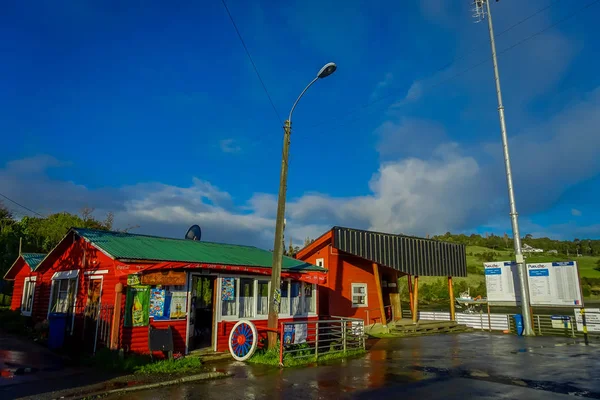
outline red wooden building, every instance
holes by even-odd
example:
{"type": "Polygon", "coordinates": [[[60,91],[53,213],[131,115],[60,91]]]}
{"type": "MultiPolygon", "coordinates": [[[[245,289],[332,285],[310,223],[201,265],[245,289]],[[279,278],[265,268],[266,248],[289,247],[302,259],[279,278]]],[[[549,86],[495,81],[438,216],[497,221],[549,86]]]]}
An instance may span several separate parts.
{"type": "Polygon", "coordinates": [[[12,299],[10,309],[15,310],[20,309],[22,314],[26,316],[31,316],[33,305],[35,289],[37,277],[36,268],[46,255],[35,253],[22,253],[7,272],[3,278],[8,281],[14,281],[12,299]]]}
{"type": "MultiPolygon", "coordinates": [[[[81,338],[93,339],[94,349],[97,344],[143,353],[148,352],[148,329],[172,327],[175,351],[185,353],[197,348],[208,347],[218,351],[228,351],[228,338],[233,325],[241,319],[254,321],[260,336],[266,334],[272,253],[255,247],[166,238],[151,236],[73,228],[49,254],[34,268],[35,284],[31,298],[30,314],[35,321],[44,320],[56,313],[67,316],[68,341],[81,338]]],[[[317,319],[317,285],[326,282],[326,269],[296,259],[285,257],[282,271],[280,321],[303,321],[317,319]]],[[[15,292],[18,299],[18,286],[22,290],[27,279],[31,274],[24,254],[7,274],[7,278],[15,280],[15,292]]],[[[23,308],[25,303],[17,300],[13,305],[13,309],[23,308]]]]}
{"type": "MultiPolygon", "coordinates": [[[[327,283],[319,286],[319,315],[327,315],[360,318],[364,320],[365,324],[380,323],[386,324],[393,316],[397,319],[401,318],[400,302],[398,291],[398,278],[407,276],[411,295],[411,310],[418,310],[418,276],[440,276],[448,278],[450,291],[452,297],[452,276],[466,277],[466,254],[464,245],[443,242],[427,239],[339,227],[334,227],[296,254],[297,259],[326,268],[328,272],[327,283]]],[[[413,312],[415,318],[419,313],[413,312]]]]}

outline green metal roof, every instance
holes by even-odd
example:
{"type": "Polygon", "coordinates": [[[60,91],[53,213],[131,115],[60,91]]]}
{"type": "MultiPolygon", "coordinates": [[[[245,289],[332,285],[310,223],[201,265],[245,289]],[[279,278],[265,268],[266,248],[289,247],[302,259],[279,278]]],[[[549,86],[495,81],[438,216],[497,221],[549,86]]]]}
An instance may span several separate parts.
{"type": "MultiPolygon", "coordinates": [[[[107,231],[78,228],[72,228],[76,233],[116,259],[121,260],[160,261],[199,263],[272,268],[272,252],[250,246],[236,245],[160,237],[107,231]]],[[[326,271],[326,269],[289,257],[283,257],[283,269],[289,271],[326,271]]]]}
{"type": "Polygon", "coordinates": [[[34,253],[22,253],[21,255],[26,263],[28,264],[32,271],[36,271],[35,270],[39,264],[46,256],[46,254],[34,253]]]}

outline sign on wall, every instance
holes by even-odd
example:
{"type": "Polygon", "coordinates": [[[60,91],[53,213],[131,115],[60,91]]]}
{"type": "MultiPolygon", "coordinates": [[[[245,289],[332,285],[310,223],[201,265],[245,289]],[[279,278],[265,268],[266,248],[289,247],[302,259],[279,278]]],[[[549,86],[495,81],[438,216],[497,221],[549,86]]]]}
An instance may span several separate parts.
{"type": "Polygon", "coordinates": [[[577,265],[573,260],[566,262],[538,263],[531,264],[527,264],[528,282],[531,306],[562,306],[579,307],[583,306],[583,300],[581,294],[577,265]]]}
{"type": "Polygon", "coordinates": [[[187,292],[181,291],[183,292],[171,292],[170,313],[170,319],[183,319],[187,317],[187,292]]]}
{"type": "Polygon", "coordinates": [[[487,298],[490,303],[496,302],[501,303],[509,302],[512,303],[520,302],[520,290],[517,263],[509,261],[499,261],[497,262],[490,262],[484,263],[484,267],[487,291],[487,298]]]}
{"type": "MultiPolygon", "coordinates": [[[[596,308],[585,308],[585,315],[587,330],[589,332],[600,332],[600,309],[596,308]]],[[[583,330],[583,320],[581,312],[581,309],[574,310],[577,329],[577,331],[582,332],[583,330]]]]}
{"type": "Polygon", "coordinates": [[[127,327],[148,326],[149,321],[150,287],[146,286],[131,286],[127,288],[124,322],[124,326],[127,327]]]}
{"type": "Polygon", "coordinates": [[[186,272],[164,271],[160,271],[158,272],[154,272],[148,273],[141,275],[141,283],[145,285],[155,286],[156,285],[185,285],[186,281],[186,272]]]}

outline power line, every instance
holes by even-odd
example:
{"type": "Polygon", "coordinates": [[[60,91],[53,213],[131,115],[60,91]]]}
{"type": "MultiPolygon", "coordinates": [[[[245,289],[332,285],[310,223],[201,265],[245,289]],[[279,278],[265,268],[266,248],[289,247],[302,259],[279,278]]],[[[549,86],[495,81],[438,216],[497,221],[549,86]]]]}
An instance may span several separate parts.
{"type": "Polygon", "coordinates": [[[226,11],[236,32],[243,47],[249,59],[258,78],[279,121],[283,127],[283,121],[274,103],[264,82],[254,61],[237,26],[233,17],[227,5],[225,0],[221,0],[226,11]]]}
{"type": "MultiPolygon", "coordinates": [[[[498,52],[498,54],[503,54],[538,36],[543,33],[572,18],[579,13],[599,2],[600,0],[594,0],[561,19],[543,29],[532,34],[524,38],[510,46],[498,52]]],[[[487,58],[441,81],[424,88],[422,90],[429,90],[442,85],[471,71],[490,61],[492,57],[487,58]]],[[[394,92],[374,100],[360,107],[354,109],[350,112],[343,116],[353,115],[360,111],[368,108],[386,99],[396,95],[399,92],[394,92]]],[[[548,8],[555,3],[537,11],[533,14],[518,22],[501,33],[505,33],[548,8]]],[[[362,117],[358,116],[336,126],[344,126],[358,120],[362,117]]],[[[327,125],[336,121],[324,121],[309,128],[315,128],[323,125],[327,125]]],[[[447,68],[450,63],[434,72],[435,73],[447,68]]],[[[460,60],[459,57],[456,61],[460,60]]]]}
{"type": "Polygon", "coordinates": [[[45,217],[41,214],[19,203],[13,200],[5,195],[1,193],[0,192],[0,196],[11,202],[24,209],[30,212],[43,218],[45,217]]]}

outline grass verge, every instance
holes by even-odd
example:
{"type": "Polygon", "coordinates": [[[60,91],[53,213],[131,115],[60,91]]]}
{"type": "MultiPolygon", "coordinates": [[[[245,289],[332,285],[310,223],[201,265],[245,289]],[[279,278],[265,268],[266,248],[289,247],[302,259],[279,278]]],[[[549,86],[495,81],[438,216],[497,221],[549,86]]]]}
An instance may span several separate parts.
{"type": "Polygon", "coordinates": [[[95,355],[83,360],[83,364],[103,370],[129,373],[150,374],[182,374],[200,371],[202,364],[199,357],[191,356],[184,357],[171,360],[161,360],[153,362],[149,356],[145,355],[131,354],[123,356],[116,352],[105,349],[101,349],[95,355]]]}
{"type": "Polygon", "coordinates": [[[144,374],[179,374],[197,372],[201,369],[202,365],[200,358],[191,356],[181,358],[172,360],[163,360],[153,363],[144,365],[136,369],[136,372],[144,374]]]}
{"type": "MultiPolygon", "coordinates": [[[[318,360],[314,355],[303,354],[299,353],[302,357],[297,359],[290,354],[285,354],[283,362],[284,367],[290,367],[301,366],[311,364],[319,364],[341,359],[358,357],[366,354],[366,351],[362,349],[353,349],[345,352],[341,351],[330,352],[319,354],[318,360]]],[[[255,364],[261,364],[275,366],[279,366],[279,349],[265,350],[258,350],[247,362],[255,364]]]]}

